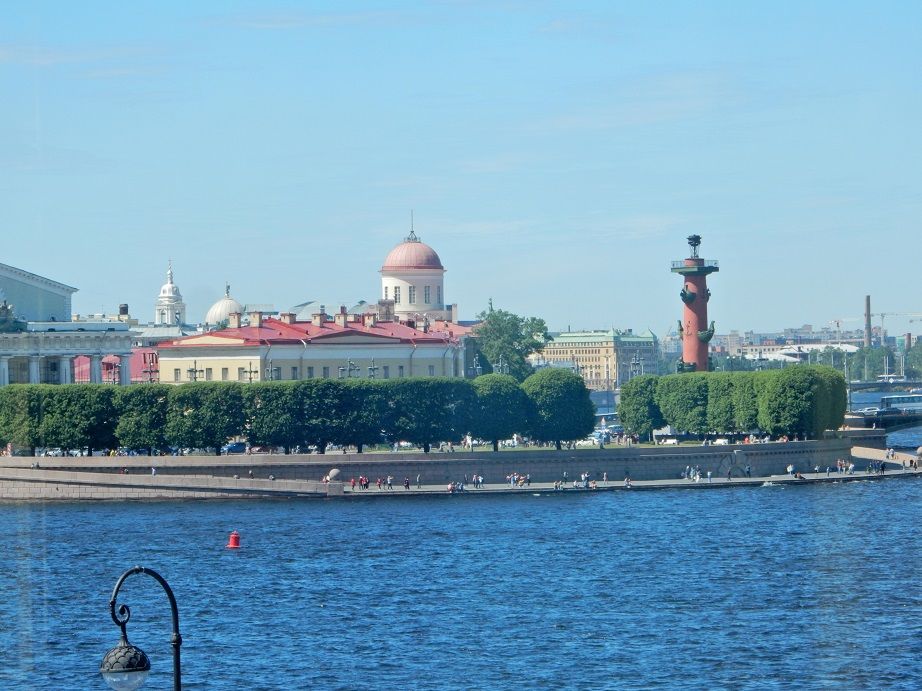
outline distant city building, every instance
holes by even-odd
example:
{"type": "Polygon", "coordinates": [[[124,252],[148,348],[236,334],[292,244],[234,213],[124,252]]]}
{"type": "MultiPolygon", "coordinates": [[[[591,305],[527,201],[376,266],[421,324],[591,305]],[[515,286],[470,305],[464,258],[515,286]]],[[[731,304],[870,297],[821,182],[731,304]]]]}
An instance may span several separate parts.
{"type": "Polygon", "coordinates": [[[528,358],[535,368],[548,367],[568,367],[579,373],[590,390],[604,391],[619,387],[637,375],[656,372],[657,354],[657,338],[649,330],[638,334],[629,329],[624,331],[612,329],[603,331],[599,330],[551,333],[553,340],[546,344],[543,350],[528,358]]]}

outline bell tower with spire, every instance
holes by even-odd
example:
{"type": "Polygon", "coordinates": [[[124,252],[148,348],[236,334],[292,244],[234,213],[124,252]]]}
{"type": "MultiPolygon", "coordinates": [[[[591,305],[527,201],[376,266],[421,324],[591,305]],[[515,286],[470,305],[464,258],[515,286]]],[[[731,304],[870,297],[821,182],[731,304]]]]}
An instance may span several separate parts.
{"type": "Polygon", "coordinates": [[[683,317],[679,324],[679,331],[682,341],[682,357],[677,364],[677,372],[706,371],[710,370],[708,354],[709,343],[714,334],[714,321],[708,325],[707,316],[707,306],[711,295],[707,285],[707,275],[719,271],[718,261],[714,260],[706,260],[699,257],[698,251],[701,241],[700,235],[692,235],[687,238],[691,252],[687,259],[672,262],[671,272],[682,275],[685,282],[679,296],[684,304],[683,317]]]}
{"type": "Polygon", "coordinates": [[[186,306],[182,299],[182,295],[173,281],[173,273],[171,259],[167,271],[167,282],[161,287],[160,292],[155,304],[155,310],[154,325],[181,325],[186,323],[186,306]]]}

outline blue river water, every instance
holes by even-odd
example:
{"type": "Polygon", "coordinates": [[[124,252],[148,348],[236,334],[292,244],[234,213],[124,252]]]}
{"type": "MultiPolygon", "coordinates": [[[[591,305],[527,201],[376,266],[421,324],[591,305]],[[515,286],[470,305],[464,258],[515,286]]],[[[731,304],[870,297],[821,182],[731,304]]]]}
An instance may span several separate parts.
{"type": "MultiPolygon", "coordinates": [[[[922,601],[918,531],[922,521],[922,479],[889,480],[782,487],[502,496],[392,497],[360,501],[223,501],[0,504],[0,689],[103,689],[98,663],[119,636],[107,610],[117,576],[136,563],[156,570],[169,581],[179,602],[184,688],[191,689],[921,689],[922,601]],[[241,550],[224,549],[232,529],[241,532],[241,550]]],[[[138,574],[127,579],[119,601],[132,607],[128,638],[151,656],[153,669],[146,688],[171,689],[169,602],[155,580],[138,574]]]]}

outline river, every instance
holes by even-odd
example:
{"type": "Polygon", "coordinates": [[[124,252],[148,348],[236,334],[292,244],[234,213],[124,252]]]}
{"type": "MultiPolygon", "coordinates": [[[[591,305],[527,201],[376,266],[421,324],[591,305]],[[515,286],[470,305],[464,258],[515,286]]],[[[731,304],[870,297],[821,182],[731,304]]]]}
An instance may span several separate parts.
{"type": "MultiPolygon", "coordinates": [[[[922,601],[917,576],[922,565],[916,532],[922,521],[919,479],[892,480],[822,485],[540,496],[396,498],[364,501],[223,501],[0,504],[0,652],[0,689],[104,689],[97,669],[104,652],[118,641],[118,630],[108,617],[108,600],[118,575],[135,563],[155,569],[169,581],[180,605],[184,689],[766,689],[922,689],[922,601]],[[232,529],[241,532],[241,550],[224,549],[232,529]]],[[[169,604],[153,578],[132,575],[119,598],[132,608],[128,637],[151,655],[153,670],[146,688],[171,689],[169,604]]]]}

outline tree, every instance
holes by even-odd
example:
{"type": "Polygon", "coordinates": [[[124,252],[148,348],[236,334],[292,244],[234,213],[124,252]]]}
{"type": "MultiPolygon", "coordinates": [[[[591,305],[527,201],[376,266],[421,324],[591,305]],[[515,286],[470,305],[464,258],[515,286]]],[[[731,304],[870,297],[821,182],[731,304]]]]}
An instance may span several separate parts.
{"type": "Polygon", "coordinates": [[[355,445],[359,453],[362,453],[364,445],[373,445],[382,442],[383,419],[386,402],[386,382],[367,379],[348,379],[343,382],[344,392],[342,418],[339,429],[339,433],[334,441],[346,445],[355,445]]]}
{"type": "Polygon", "coordinates": [[[482,321],[475,329],[477,351],[482,355],[481,364],[486,366],[490,372],[495,371],[502,362],[503,373],[507,373],[520,382],[532,374],[534,370],[526,359],[530,354],[541,351],[550,338],[544,320],[536,317],[524,318],[504,310],[494,310],[491,302],[488,310],[479,314],[478,319],[482,321]]]}
{"type": "Polygon", "coordinates": [[[193,382],[171,388],[168,404],[168,415],[166,429],[166,440],[173,446],[204,449],[214,448],[216,455],[220,455],[222,445],[231,437],[243,434],[245,421],[241,384],[225,382],[193,382]]]}
{"type": "Polygon", "coordinates": [[[659,377],[651,375],[642,375],[633,378],[621,387],[621,396],[617,412],[620,420],[626,431],[637,435],[642,438],[649,438],[652,434],[653,430],[661,427],[665,424],[662,413],[656,403],[655,396],[656,388],[659,377]]]}
{"type": "Polygon", "coordinates": [[[36,447],[43,446],[41,431],[42,408],[44,393],[52,387],[45,385],[14,384],[0,387],[0,441],[4,445],[10,444],[14,448],[26,448],[30,450],[30,455],[34,455],[36,447]]]}
{"type": "Polygon", "coordinates": [[[298,422],[298,416],[301,410],[300,399],[301,391],[294,382],[283,382],[269,381],[250,384],[243,388],[243,395],[247,425],[247,438],[251,444],[283,447],[287,455],[291,448],[303,442],[302,427],[298,422]]]}
{"type": "Polygon", "coordinates": [[[110,448],[116,445],[115,431],[117,420],[113,397],[114,387],[100,384],[75,384],[66,386],[52,386],[44,390],[41,420],[41,434],[45,445],[67,449],[87,449],[91,455],[94,449],[110,448]]]}
{"type": "Polygon", "coordinates": [[[471,383],[457,378],[411,378],[388,382],[387,398],[388,402],[385,412],[385,432],[392,441],[403,440],[422,446],[424,452],[429,453],[432,443],[450,440],[458,440],[469,431],[477,400],[471,383]]]}
{"type": "Polygon", "coordinates": [[[836,430],[843,424],[848,403],[847,398],[847,386],[843,374],[830,367],[820,366],[813,368],[819,385],[814,417],[814,435],[820,438],[825,430],[836,430]]]}
{"type": "Polygon", "coordinates": [[[343,382],[331,379],[314,379],[298,383],[300,407],[296,422],[301,437],[306,444],[316,446],[318,453],[324,454],[327,446],[341,437],[341,430],[348,406],[346,401],[347,395],[343,382]]]}
{"type": "Polygon", "coordinates": [[[732,390],[731,394],[734,420],[734,430],[738,432],[747,433],[758,429],[758,415],[757,382],[764,379],[762,373],[748,372],[735,372],[732,379],[732,390]]]}
{"type": "Polygon", "coordinates": [[[733,402],[734,380],[734,373],[726,372],[713,372],[707,378],[707,425],[709,430],[719,433],[728,433],[736,430],[736,423],[733,402]]]}
{"type": "Polygon", "coordinates": [[[138,386],[118,387],[115,392],[114,403],[118,420],[115,430],[119,445],[134,449],[147,449],[150,456],[155,449],[163,449],[166,445],[165,431],[170,387],[162,384],[147,384],[138,386]]]}
{"type": "Polygon", "coordinates": [[[773,435],[784,435],[809,434],[814,432],[814,412],[817,401],[816,377],[808,366],[796,365],[772,372],[773,376],[766,378],[766,383],[759,396],[759,427],[773,435]]]}
{"type": "Polygon", "coordinates": [[[915,380],[922,378],[922,338],[918,338],[913,345],[906,353],[905,362],[906,372],[907,376],[915,380]]]}
{"type": "Polygon", "coordinates": [[[586,436],[593,430],[595,409],[589,397],[589,392],[580,376],[571,371],[557,368],[545,368],[530,376],[523,382],[522,387],[534,407],[530,428],[531,435],[542,441],[553,441],[559,451],[562,447],[561,442],[578,439],[586,436]]]}
{"type": "Polygon", "coordinates": [[[666,422],[677,429],[696,434],[702,434],[708,431],[707,407],[708,403],[708,381],[709,373],[687,373],[661,377],[657,385],[656,400],[666,422]]]}
{"type": "Polygon", "coordinates": [[[516,433],[523,432],[526,428],[529,415],[530,401],[516,380],[512,376],[499,374],[489,374],[475,378],[472,383],[477,397],[477,402],[470,429],[471,434],[478,438],[491,441],[494,452],[498,451],[500,439],[507,439],[516,433]]]}

